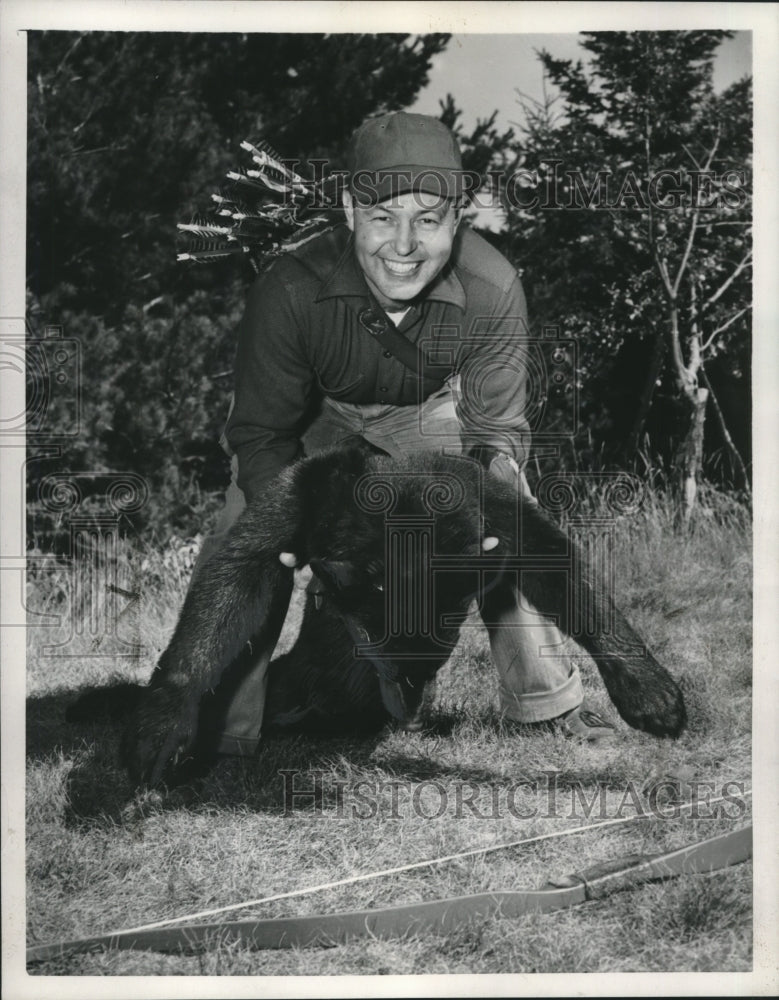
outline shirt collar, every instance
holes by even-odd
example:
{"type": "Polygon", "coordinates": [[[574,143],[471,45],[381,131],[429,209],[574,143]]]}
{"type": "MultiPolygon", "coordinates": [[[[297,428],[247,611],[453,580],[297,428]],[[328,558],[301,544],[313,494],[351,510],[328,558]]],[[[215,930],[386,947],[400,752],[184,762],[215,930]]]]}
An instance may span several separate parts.
{"type": "MultiPolygon", "coordinates": [[[[354,253],[353,238],[351,234],[342,253],[330,274],[324,279],[316,298],[317,302],[330,298],[356,296],[372,298],[370,290],[354,253]]],[[[453,260],[454,252],[453,256],[426,291],[421,301],[435,300],[453,304],[462,310],[466,309],[466,297],[465,290],[457,274],[453,260]]]]}

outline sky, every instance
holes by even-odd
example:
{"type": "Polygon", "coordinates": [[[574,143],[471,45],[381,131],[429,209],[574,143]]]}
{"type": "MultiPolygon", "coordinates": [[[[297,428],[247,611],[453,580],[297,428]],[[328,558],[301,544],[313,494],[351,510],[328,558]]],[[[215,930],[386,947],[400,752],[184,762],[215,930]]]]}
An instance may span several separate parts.
{"type": "MultiPolygon", "coordinates": [[[[498,111],[497,126],[501,131],[521,121],[522,112],[517,99],[517,90],[537,100],[542,100],[542,69],[536,53],[544,48],[557,58],[579,60],[589,56],[580,46],[578,33],[525,33],[521,34],[453,34],[445,50],[433,59],[428,84],[409,110],[438,116],[441,102],[449,92],[462,112],[460,123],[466,133],[474,127],[478,118],[487,118],[494,110],[498,111]]],[[[714,89],[720,91],[752,71],[752,32],[740,31],[720,46],[714,68],[714,89]]],[[[473,223],[483,228],[498,230],[504,226],[505,218],[501,208],[484,207],[476,211],[473,223]]]]}
{"type": "MultiPolygon", "coordinates": [[[[587,55],[579,46],[578,35],[574,33],[541,34],[454,34],[445,51],[434,58],[428,85],[411,108],[420,113],[438,115],[440,102],[450,91],[463,112],[461,123],[466,131],[475,126],[477,118],[487,118],[496,108],[499,112],[498,125],[505,128],[522,118],[515,91],[520,90],[536,99],[542,96],[542,71],[536,52],[544,48],[557,58],[578,60],[587,55]]],[[[722,90],[736,80],[751,73],[751,32],[741,31],[720,46],[714,72],[715,89],[722,90]]]]}

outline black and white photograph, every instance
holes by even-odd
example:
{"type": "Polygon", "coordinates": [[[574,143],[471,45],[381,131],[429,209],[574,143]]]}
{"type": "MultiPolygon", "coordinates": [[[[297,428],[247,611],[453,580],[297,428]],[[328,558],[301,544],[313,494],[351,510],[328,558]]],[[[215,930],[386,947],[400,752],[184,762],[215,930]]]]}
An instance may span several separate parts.
{"type": "Polygon", "coordinates": [[[0,10],[2,124],[1,417],[3,996],[36,997],[775,995],[778,987],[775,651],[777,584],[777,116],[779,9],[761,4],[400,3],[8,2],[0,10]]]}

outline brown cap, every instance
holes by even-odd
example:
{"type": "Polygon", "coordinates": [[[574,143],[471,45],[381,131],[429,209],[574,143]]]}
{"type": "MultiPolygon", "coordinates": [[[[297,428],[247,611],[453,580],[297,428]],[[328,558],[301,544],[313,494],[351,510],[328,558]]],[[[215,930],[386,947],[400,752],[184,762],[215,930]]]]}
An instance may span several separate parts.
{"type": "Polygon", "coordinates": [[[456,197],[462,189],[463,170],[460,151],[454,135],[441,121],[430,116],[401,112],[395,112],[367,120],[353,135],[348,156],[348,165],[351,175],[351,189],[358,202],[370,204],[410,191],[422,191],[446,197],[456,197]]]}

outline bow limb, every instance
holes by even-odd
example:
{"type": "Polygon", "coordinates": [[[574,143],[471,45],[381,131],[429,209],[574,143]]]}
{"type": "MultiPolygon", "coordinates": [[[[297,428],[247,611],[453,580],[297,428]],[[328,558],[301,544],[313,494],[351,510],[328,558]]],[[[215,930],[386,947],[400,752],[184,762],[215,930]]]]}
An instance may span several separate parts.
{"type": "Polygon", "coordinates": [[[239,942],[258,949],[275,949],[332,944],[363,936],[394,938],[426,930],[441,934],[450,933],[467,920],[485,918],[499,913],[509,916],[550,911],[583,902],[586,898],[584,886],[523,891],[499,891],[454,897],[438,901],[401,905],[378,909],[261,920],[251,919],[239,921],[154,929],[147,931],[121,933],[28,948],[28,961],[38,961],[74,952],[86,952],[102,947],[126,950],[185,951],[207,943],[239,942]]]}
{"type": "Polygon", "coordinates": [[[448,935],[466,921],[494,916],[511,917],[559,910],[652,880],[718,870],[747,860],[752,854],[752,826],[748,826],[680,849],[655,856],[634,856],[595,866],[535,890],[505,890],[449,898],[445,900],[331,914],[226,922],[124,932],[31,947],[27,953],[28,962],[40,961],[72,953],[85,953],[101,947],[126,950],[189,951],[205,944],[236,942],[258,949],[274,949],[338,943],[360,936],[394,938],[423,931],[448,935]]]}

